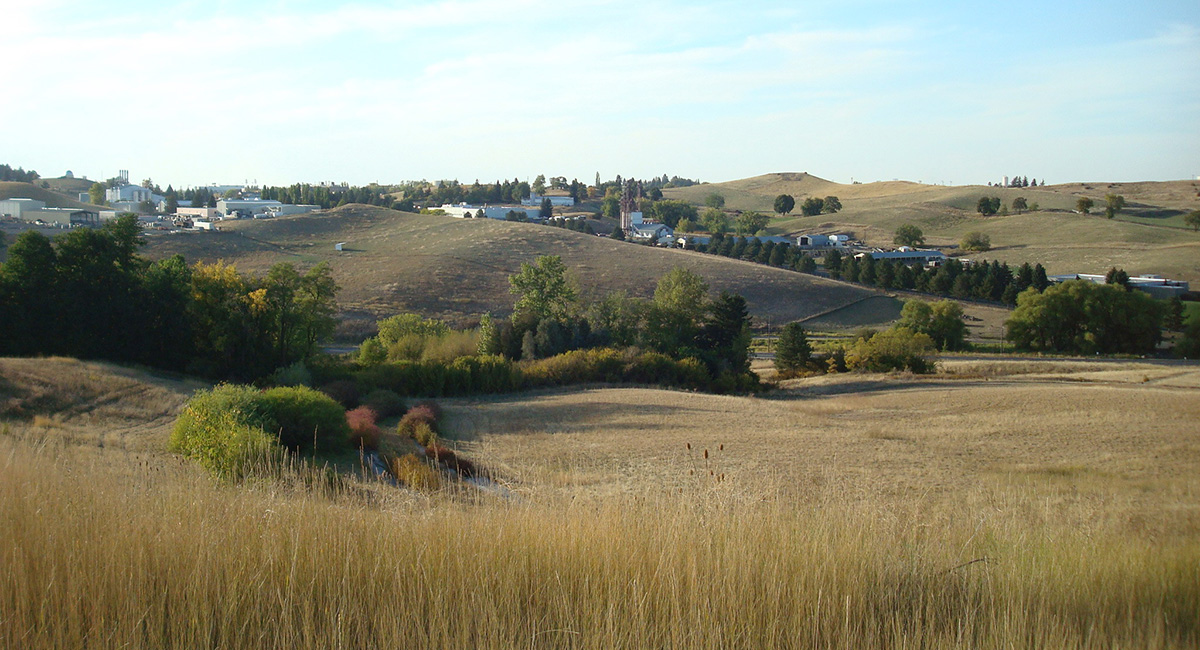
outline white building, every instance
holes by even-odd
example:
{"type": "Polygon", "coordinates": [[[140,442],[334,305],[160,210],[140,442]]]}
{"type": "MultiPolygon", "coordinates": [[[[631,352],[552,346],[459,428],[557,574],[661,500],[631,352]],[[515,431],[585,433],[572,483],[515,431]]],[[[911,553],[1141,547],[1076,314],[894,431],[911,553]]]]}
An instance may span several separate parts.
{"type": "Polygon", "coordinates": [[[0,201],[0,216],[10,216],[18,219],[29,220],[24,215],[29,212],[43,210],[46,206],[45,202],[29,198],[13,198],[0,201]]]}
{"type": "Polygon", "coordinates": [[[444,204],[439,208],[449,216],[463,218],[478,217],[481,210],[484,218],[499,220],[506,220],[509,213],[525,214],[527,219],[531,221],[538,220],[538,210],[531,210],[525,206],[502,205],[498,206],[477,206],[464,203],[457,204],[444,204]]]}
{"type": "Polygon", "coordinates": [[[674,243],[673,230],[664,224],[651,223],[647,224],[635,224],[631,229],[629,235],[630,241],[641,242],[650,242],[658,245],[669,246],[674,243]]]}
{"type": "Polygon", "coordinates": [[[800,235],[797,239],[797,245],[802,248],[818,248],[841,247],[846,246],[850,239],[849,235],[800,235]]]}
{"type": "Polygon", "coordinates": [[[138,204],[146,201],[150,201],[156,204],[164,198],[156,195],[149,189],[134,185],[124,185],[119,187],[109,188],[106,190],[105,197],[109,203],[129,203],[138,204]]]}
{"type": "Polygon", "coordinates": [[[907,247],[902,247],[897,251],[876,251],[868,253],[860,253],[854,257],[861,259],[868,255],[877,261],[886,260],[896,261],[908,264],[915,263],[940,263],[946,259],[945,254],[940,251],[914,249],[907,247]]]}
{"type": "Polygon", "coordinates": [[[574,199],[570,196],[552,195],[540,195],[536,193],[531,193],[530,198],[522,200],[522,205],[529,206],[540,207],[542,203],[543,199],[550,199],[552,207],[569,207],[575,205],[574,199]]]}
{"type": "Polygon", "coordinates": [[[269,216],[273,217],[297,214],[305,214],[320,210],[320,206],[314,205],[299,205],[285,204],[275,208],[268,210],[264,216],[269,216]]]}
{"type": "Polygon", "coordinates": [[[255,217],[284,206],[280,201],[272,200],[220,199],[217,203],[217,210],[223,216],[231,217],[244,216],[255,217]]]}

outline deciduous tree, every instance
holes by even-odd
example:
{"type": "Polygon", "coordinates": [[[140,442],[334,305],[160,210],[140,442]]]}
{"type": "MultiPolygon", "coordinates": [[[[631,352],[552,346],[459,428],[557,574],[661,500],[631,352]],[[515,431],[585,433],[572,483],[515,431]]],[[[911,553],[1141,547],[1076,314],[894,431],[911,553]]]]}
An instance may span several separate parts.
{"type": "Polygon", "coordinates": [[[769,216],[753,211],[748,211],[741,214],[737,217],[737,229],[739,234],[752,235],[767,227],[769,220],[769,216]]]}
{"type": "Polygon", "coordinates": [[[785,194],[779,194],[774,201],[774,211],[778,214],[789,214],[795,208],[795,200],[791,195],[785,194]]]}
{"type": "Polygon", "coordinates": [[[925,241],[922,230],[914,224],[904,224],[897,228],[893,240],[894,244],[902,246],[916,246],[923,245],[925,241]]]}
{"type": "Polygon", "coordinates": [[[809,197],[804,200],[801,205],[801,211],[804,216],[815,216],[821,214],[824,208],[824,200],[817,197],[809,197]]]}
{"type": "Polygon", "coordinates": [[[539,320],[549,318],[563,321],[574,310],[577,299],[577,292],[567,276],[566,267],[559,255],[538,256],[534,264],[522,263],[520,271],[509,277],[510,285],[510,292],[518,297],[514,307],[513,322],[528,314],[539,320]]]}

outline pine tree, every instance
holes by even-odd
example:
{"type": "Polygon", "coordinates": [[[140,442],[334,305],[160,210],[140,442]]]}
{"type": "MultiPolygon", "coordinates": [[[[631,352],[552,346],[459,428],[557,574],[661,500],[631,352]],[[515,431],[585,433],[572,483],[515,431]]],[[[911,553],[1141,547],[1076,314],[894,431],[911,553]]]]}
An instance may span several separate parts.
{"type": "Polygon", "coordinates": [[[793,372],[804,369],[811,361],[811,347],[808,342],[805,331],[799,322],[791,322],[784,326],[778,339],[774,365],[781,372],[793,372]]]}

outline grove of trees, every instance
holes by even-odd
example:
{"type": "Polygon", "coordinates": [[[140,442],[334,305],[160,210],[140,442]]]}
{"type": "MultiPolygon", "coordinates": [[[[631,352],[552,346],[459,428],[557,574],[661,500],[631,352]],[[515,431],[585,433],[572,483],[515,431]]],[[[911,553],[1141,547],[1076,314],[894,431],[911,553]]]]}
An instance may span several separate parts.
{"type": "Polygon", "coordinates": [[[141,242],[137,217],[127,214],[98,229],[82,228],[63,233],[52,240],[35,231],[25,231],[11,245],[0,275],[0,355],[59,355],[131,363],[225,379],[256,379],[313,354],[319,341],[331,335],[335,323],[337,287],[326,264],[317,265],[303,275],[288,263],[277,264],[264,278],[242,276],[232,266],[219,264],[188,266],[180,256],[152,262],[136,255],[141,242]]]}
{"type": "Polygon", "coordinates": [[[1119,284],[1097,284],[1084,280],[1071,280],[1041,291],[1025,290],[1017,297],[1017,305],[1006,325],[1006,338],[1022,349],[1086,354],[1105,353],[1145,354],[1153,351],[1161,337],[1161,329],[1166,312],[1165,304],[1140,291],[1129,291],[1119,284]]]}

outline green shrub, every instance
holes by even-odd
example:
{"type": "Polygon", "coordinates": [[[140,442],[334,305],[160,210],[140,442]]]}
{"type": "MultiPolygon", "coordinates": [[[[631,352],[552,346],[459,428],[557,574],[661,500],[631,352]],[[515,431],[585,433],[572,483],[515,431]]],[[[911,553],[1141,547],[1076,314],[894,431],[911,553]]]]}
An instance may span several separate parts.
{"type": "Polygon", "coordinates": [[[197,460],[205,469],[222,478],[237,480],[244,477],[258,465],[282,453],[282,449],[275,438],[266,431],[275,427],[274,421],[260,398],[261,394],[251,387],[225,384],[206,391],[200,391],[189,401],[176,421],[169,443],[170,450],[197,460]]]}
{"type": "Polygon", "coordinates": [[[330,451],[344,448],[349,430],[345,416],[345,409],[336,401],[322,392],[305,387],[278,387],[263,392],[261,398],[267,411],[274,419],[280,444],[291,450],[311,450],[330,451]]]}
{"type": "Polygon", "coordinates": [[[909,370],[915,373],[926,373],[934,371],[935,365],[930,356],[934,353],[935,347],[929,336],[922,333],[915,333],[906,327],[896,327],[873,335],[868,339],[858,339],[846,354],[846,364],[849,369],[873,372],[886,372],[894,370],[909,370]]]}

